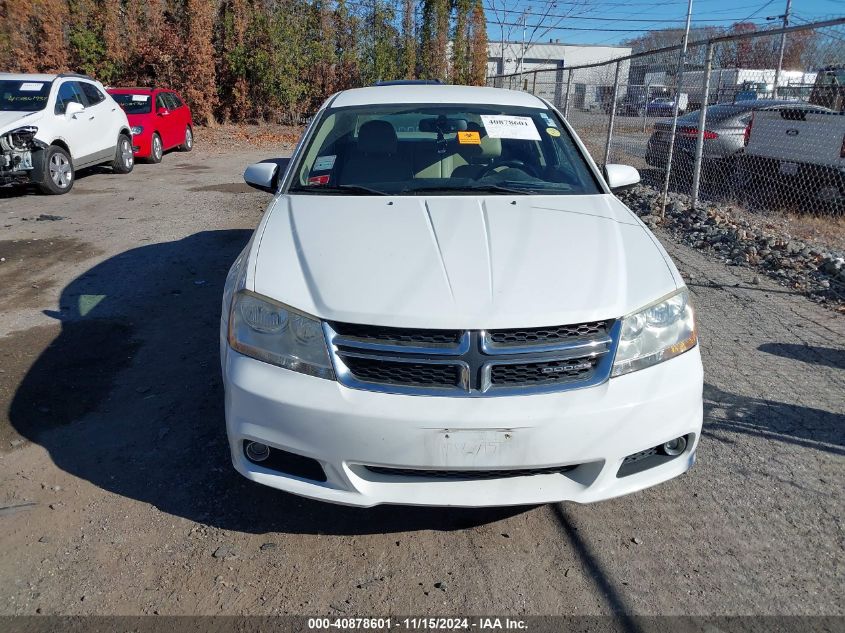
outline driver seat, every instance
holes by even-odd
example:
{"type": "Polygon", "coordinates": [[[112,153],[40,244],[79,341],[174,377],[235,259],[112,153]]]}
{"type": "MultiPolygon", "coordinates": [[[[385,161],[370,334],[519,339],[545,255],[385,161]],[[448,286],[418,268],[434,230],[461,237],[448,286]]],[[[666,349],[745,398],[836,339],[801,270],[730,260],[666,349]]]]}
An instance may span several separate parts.
{"type": "Polygon", "coordinates": [[[362,184],[378,182],[400,182],[411,178],[412,172],[410,163],[405,153],[399,151],[397,133],[389,121],[376,119],[367,122],[360,126],[356,145],[344,163],[339,178],[339,184],[362,184]]]}

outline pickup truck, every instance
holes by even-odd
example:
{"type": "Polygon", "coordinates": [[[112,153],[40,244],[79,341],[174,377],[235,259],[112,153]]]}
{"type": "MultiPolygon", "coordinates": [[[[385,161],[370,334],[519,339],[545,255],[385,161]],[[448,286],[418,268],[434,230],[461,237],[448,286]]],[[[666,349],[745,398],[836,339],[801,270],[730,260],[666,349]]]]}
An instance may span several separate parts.
{"type": "Polygon", "coordinates": [[[840,205],[845,203],[845,103],[845,68],[839,69],[826,69],[819,73],[809,104],[799,104],[767,108],[756,111],[745,132],[745,153],[740,170],[744,186],[753,190],[758,186],[785,186],[822,202],[840,205]]]}

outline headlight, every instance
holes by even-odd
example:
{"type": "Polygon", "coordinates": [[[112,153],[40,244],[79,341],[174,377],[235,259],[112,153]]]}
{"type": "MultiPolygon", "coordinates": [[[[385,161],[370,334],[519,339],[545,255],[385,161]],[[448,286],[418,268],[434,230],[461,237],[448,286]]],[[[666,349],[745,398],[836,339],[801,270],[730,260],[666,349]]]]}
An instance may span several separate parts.
{"type": "Polygon", "coordinates": [[[130,128],[130,131],[133,136],[141,134],[143,131],[143,126],[134,126],[130,128]]]}
{"type": "Polygon", "coordinates": [[[267,298],[248,291],[241,291],[234,295],[229,318],[228,342],[233,349],[247,356],[294,371],[332,380],[335,378],[320,321],[267,298]]]}
{"type": "Polygon", "coordinates": [[[618,376],[654,365],[679,355],[692,348],[697,344],[697,332],[692,308],[689,304],[689,291],[685,288],[623,318],[619,341],[611,376],[618,376]]]}
{"type": "Polygon", "coordinates": [[[33,149],[39,144],[34,138],[39,129],[34,126],[26,126],[9,131],[4,135],[11,150],[24,151],[33,149]]]}

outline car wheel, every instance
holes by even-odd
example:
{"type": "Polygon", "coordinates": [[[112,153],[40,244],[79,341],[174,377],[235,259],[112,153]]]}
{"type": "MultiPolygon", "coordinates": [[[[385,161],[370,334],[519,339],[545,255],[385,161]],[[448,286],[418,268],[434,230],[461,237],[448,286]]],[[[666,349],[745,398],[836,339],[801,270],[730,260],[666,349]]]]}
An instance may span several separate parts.
{"type": "Polygon", "coordinates": [[[160,163],[162,159],[163,155],[163,146],[161,138],[158,133],[154,133],[152,139],[151,144],[150,161],[153,163],[160,163]]]}
{"type": "Polygon", "coordinates": [[[58,195],[67,193],[72,189],[75,178],[75,174],[72,161],[67,151],[58,146],[52,145],[46,150],[42,177],[38,185],[41,192],[50,195],[58,195]]]}
{"type": "Polygon", "coordinates": [[[112,164],[112,168],[115,173],[122,174],[127,174],[131,172],[134,167],[134,155],[131,140],[127,135],[121,134],[118,139],[114,160],[112,164]]]}
{"type": "Polygon", "coordinates": [[[180,146],[180,150],[183,151],[188,152],[192,150],[194,141],[193,137],[192,128],[188,125],[185,130],[184,142],[180,146]]]}

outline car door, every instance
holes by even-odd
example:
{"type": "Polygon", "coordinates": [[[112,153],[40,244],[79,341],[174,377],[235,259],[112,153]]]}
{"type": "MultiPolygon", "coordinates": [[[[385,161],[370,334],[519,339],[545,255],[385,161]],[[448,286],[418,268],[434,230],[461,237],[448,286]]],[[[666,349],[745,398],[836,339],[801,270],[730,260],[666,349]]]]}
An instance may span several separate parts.
{"type": "Polygon", "coordinates": [[[174,138],[173,142],[174,146],[184,143],[185,130],[189,123],[189,110],[175,93],[169,92],[166,97],[171,105],[171,114],[176,116],[171,116],[174,138]]]}
{"type": "Polygon", "coordinates": [[[174,145],[174,115],[170,110],[171,103],[166,97],[166,92],[158,92],[155,97],[156,119],[156,126],[162,139],[163,146],[167,149],[174,145]]]}
{"type": "Polygon", "coordinates": [[[55,103],[53,109],[53,121],[55,128],[54,138],[61,138],[68,145],[75,167],[83,164],[94,151],[95,143],[91,137],[93,136],[90,115],[87,111],[87,103],[76,81],[64,81],[57,87],[55,103]],[[79,103],[85,110],[72,115],[65,114],[69,103],[79,103]]]}
{"type": "Polygon", "coordinates": [[[122,121],[119,110],[119,106],[105,95],[94,83],[79,80],[78,84],[88,103],[87,109],[92,137],[91,141],[93,152],[108,159],[112,156],[115,148],[122,121]]]}

